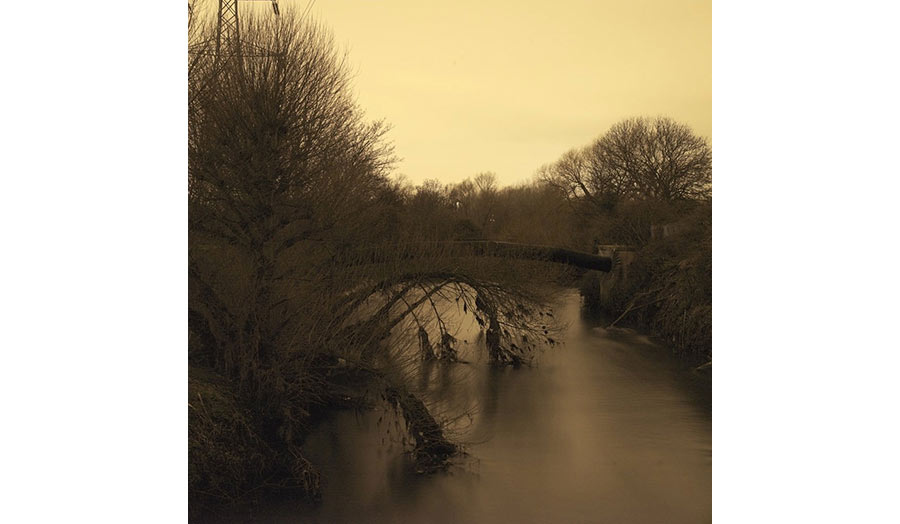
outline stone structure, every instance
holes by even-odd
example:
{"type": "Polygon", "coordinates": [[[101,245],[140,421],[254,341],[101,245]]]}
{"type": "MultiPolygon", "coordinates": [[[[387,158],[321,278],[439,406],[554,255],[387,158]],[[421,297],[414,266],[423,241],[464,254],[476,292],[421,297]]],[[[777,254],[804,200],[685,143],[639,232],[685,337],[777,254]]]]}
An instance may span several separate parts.
{"type": "Polygon", "coordinates": [[[603,257],[610,257],[613,262],[611,271],[600,276],[600,298],[602,302],[608,302],[611,292],[626,281],[628,277],[628,268],[635,258],[635,250],[634,246],[606,244],[604,245],[598,245],[596,249],[596,254],[603,257]]]}

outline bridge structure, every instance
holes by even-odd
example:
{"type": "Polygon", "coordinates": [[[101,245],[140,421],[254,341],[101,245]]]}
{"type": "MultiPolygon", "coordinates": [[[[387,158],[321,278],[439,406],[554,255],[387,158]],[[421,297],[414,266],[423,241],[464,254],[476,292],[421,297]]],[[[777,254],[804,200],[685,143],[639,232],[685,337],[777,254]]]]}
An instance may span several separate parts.
{"type": "Polygon", "coordinates": [[[438,256],[448,258],[491,257],[538,261],[561,264],[588,270],[611,272],[614,265],[614,256],[606,254],[592,254],[560,247],[485,240],[483,241],[450,241],[418,242],[386,245],[374,247],[364,247],[354,252],[353,261],[358,264],[374,264],[407,259],[418,259],[438,256]]]}

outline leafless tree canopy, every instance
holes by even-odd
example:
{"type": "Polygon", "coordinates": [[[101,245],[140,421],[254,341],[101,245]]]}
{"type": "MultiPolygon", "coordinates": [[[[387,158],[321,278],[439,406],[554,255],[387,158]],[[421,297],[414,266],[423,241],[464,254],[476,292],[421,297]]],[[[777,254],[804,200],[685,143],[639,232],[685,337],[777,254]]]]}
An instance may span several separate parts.
{"type": "Polygon", "coordinates": [[[634,118],[617,123],[592,144],[582,149],[571,150],[554,163],[540,169],[539,175],[542,180],[560,189],[572,200],[585,200],[600,208],[609,209],[618,201],[625,199],[670,201],[706,199],[710,196],[712,164],[710,147],[704,139],[695,135],[689,128],[668,118],[660,117],[654,119],[634,118]]]}
{"type": "Polygon", "coordinates": [[[283,17],[277,22],[250,21],[263,27],[246,27],[242,47],[266,51],[265,55],[226,60],[210,56],[203,58],[209,63],[192,83],[189,143],[190,196],[196,205],[192,217],[197,227],[255,249],[266,244],[276,256],[281,249],[351,216],[373,199],[386,183],[384,175],[391,162],[390,148],[381,140],[387,127],[379,121],[368,125],[349,93],[349,78],[344,56],[337,52],[328,32],[319,25],[283,17]],[[327,218],[327,223],[312,223],[313,217],[327,218]],[[205,221],[213,213],[215,221],[205,221]],[[211,213],[201,212],[206,206],[211,213]]]}

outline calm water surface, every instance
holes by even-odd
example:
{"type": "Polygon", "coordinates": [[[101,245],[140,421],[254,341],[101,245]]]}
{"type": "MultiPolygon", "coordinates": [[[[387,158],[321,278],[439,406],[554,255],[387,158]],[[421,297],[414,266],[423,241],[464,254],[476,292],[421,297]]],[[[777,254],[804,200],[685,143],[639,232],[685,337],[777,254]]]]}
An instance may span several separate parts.
{"type": "Polygon", "coordinates": [[[382,523],[699,523],[711,521],[711,415],[707,390],[674,362],[665,350],[634,331],[602,328],[581,316],[579,295],[570,291],[561,298],[554,315],[567,325],[560,335],[561,344],[543,351],[532,368],[493,370],[482,358],[473,335],[467,356],[472,364],[436,365],[426,370],[420,387],[428,392],[429,405],[442,414],[459,416],[453,428],[457,440],[464,443],[467,454],[445,474],[422,476],[409,471],[396,418],[388,409],[363,412],[342,412],[320,425],[303,446],[308,458],[322,470],[324,492],[322,505],[312,509],[294,504],[273,508],[256,517],[256,522],[382,523]]]}

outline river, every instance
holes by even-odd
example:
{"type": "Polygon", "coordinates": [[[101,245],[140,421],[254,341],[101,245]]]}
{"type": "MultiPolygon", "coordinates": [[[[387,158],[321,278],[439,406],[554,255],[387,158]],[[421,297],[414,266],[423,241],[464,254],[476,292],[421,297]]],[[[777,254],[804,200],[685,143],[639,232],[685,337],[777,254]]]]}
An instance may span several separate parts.
{"type": "Polygon", "coordinates": [[[563,294],[553,313],[565,324],[558,344],[541,352],[531,368],[493,370],[479,353],[469,351],[470,364],[436,365],[424,370],[422,388],[429,392],[430,403],[439,413],[459,415],[450,431],[464,445],[465,455],[447,473],[425,476],[410,472],[394,415],[389,409],[338,413],[312,432],[303,448],[308,458],[322,470],[323,502],[315,508],[288,504],[270,509],[259,518],[258,522],[379,523],[699,523],[711,521],[711,413],[708,388],[675,362],[667,351],[636,331],[600,328],[598,322],[583,318],[578,294],[572,290],[563,294]]]}

